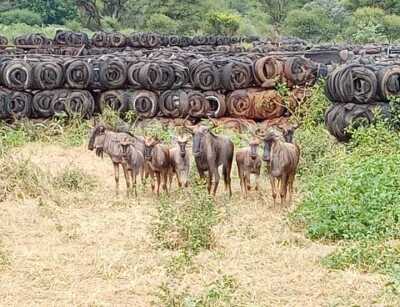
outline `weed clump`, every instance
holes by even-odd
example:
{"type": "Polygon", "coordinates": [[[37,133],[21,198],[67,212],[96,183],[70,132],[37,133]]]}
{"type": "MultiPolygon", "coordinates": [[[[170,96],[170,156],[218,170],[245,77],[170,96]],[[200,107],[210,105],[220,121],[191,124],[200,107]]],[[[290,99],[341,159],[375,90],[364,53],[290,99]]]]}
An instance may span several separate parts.
{"type": "Polygon", "coordinates": [[[48,174],[30,161],[25,159],[16,159],[10,156],[0,159],[0,202],[4,201],[12,195],[13,195],[17,198],[36,198],[44,194],[49,190],[48,181],[48,174]]]}
{"type": "Polygon", "coordinates": [[[214,200],[207,192],[205,186],[199,182],[194,182],[189,192],[182,191],[176,198],[170,198],[166,197],[161,199],[158,205],[158,211],[159,219],[155,225],[154,232],[156,238],[165,248],[172,249],[181,249],[196,254],[202,249],[208,249],[212,247],[214,242],[213,227],[217,221],[217,211],[214,200]]]}
{"type": "Polygon", "coordinates": [[[72,191],[86,191],[91,189],[95,187],[95,183],[94,179],[83,172],[79,169],[75,167],[68,167],[64,169],[63,168],[62,172],[55,176],[53,180],[53,186],[58,189],[62,189],[72,191]]]}

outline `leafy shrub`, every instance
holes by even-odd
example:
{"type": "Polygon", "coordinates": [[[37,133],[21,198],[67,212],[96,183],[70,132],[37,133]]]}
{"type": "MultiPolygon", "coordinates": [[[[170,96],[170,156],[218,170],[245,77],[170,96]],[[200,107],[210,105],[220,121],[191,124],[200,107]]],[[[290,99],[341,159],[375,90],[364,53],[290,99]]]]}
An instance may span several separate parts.
{"type": "Polygon", "coordinates": [[[297,9],[289,12],[289,13],[285,21],[285,28],[287,33],[294,36],[305,39],[308,39],[316,41],[327,40],[332,38],[332,30],[333,26],[327,15],[323,10],[319,9],[305,10],[307,9],[297,9]]]}
{"type": "Polygon", "coordinates": [[[358,43],[371,43],[378,42],[384,40],[384,29],[382,23],[385,14],[383,10],[379,8],[371,7],[363,7],[358,9],[353,13],[352,20],[352,25],[349,29],[349,33],[350,32],[354,41],[358,43]]]}
{"type": "Polygon", "coordinates": [[[65,27],[70,30],[76,32],[77,32],[81,31],[82,27],[83,27],[81,23],[77,20],[70,20],[65,22],[65,27]]]}
{"type": "Polygon", "coordinates": [[[398,135],[387,129],[386,125],[381,123],[369,128],[362,128],[356,131],[347,153],[338,157],[332,155],[329,159],[339,159],[331,171],[322,175],[308,176],[305,187],[309,192],[305,196],[301,204],[292,217],[297,222],[304,223],[308,234],[311,238],[335,240],[346,239],[353,240],[391,238],[398,238],[400,231],[400,195],[398,191],[400,187],[400,173],[393,171],[400,168],[400,144],[398,135]]]}
{"type": "Polygon", "coordinates": [[[389,42],[393,42],[399,39],[400,39],[400,16],[396,15],[386,15],[383,19],[382,23],[383,25],[384,33],[386,36],[389,42]]]}
{"type": "Polygon", "coordinates": [[[22,23],[29,25],[39,25],[43,23],[41,16],[37,13],[34,12],[27,9],[15,9],[13,10],[7,11],[0,14],[0,23],[2,24],[9,25],[13,24],[22,23]]]}
{"type": "Polygon", "coordinates": [[[78,11],[74,0],[69,0],[19,0],[19,7],[25,8],[29,9],[38,14],[43,20],[44,24],[64,24],[65,21],[74,19],[78,17],[78,11]]]}
{"type": "Polygon", "coordinates": [[[159,290],[156,294],[158,300],[157,305],[164,306],[184,307],[188,306],[201,307],[230,306],[242,306],[235,295],[239,287],[239,283],[235,277],[230,275],[223,275],[208,286],[202,292],[197,295],[193,295],[185,291],[175,289],[174,286],[164,282],[159,288],[159,290]]]}
{"type": "Polygon", "coordinates": [[[48,175],[36,165],[29,160],[17,159],[7,155],[0,160],[0,202],[5,200],[12,196],[19,198],[23,198],[28,197],[35,198],[45,194],[48,190],[48,175]]]}
{"type": "Polygon", "coordinates": [[[159,32],[163,34],[176,34],[178,27],[178,22],[175,20],[163,14],[152,14],[146,21],[145,25],[147,30],[159,32]]]}
{"type": "Polygon", "coordinates": [[[240,16],[225,12],[216,12],[210,14],[207,21],[209,25],[209,32],[213,34],[226,35],[235,35],[239,29],[240,25],[240,16]]]}
{"type": "Polygon", "coordinates": [[[61,173],[54,177],[53,182],[53,186],[58,189],[63,189],[73,191],[85,191],[89,190],[95,186],[94,179],[86,174],[78,168],[74,167],[66,167],[61,173]]]}
{"type": "Polygon", "coordinates": [[[216,222],[217,214],[214,201],[205,189],[204,185],[199,182],[194,182],[189,192],[184,192],[175,199],[165,198],[160,199],[158,208],[159,221],[155,224],[154,233],[156,238],[161,242],[164,247],[171,249],[183,249],[190,253],[197,254],[202,248],[209,249],[213,244],[214,240],[212,228],[216,222]]]}
{"type": "Polygon", "coordinates": [[[393,244],[386,243],[386,244],[373,241],[363,241],[346,246],[335,251],[323,259],[322,263],[326,266],[332,269],[356,269],[365,272],[371,272],[390,273],[400,267],[400,247],[399,243],[393,244]]]}
{"type": "Polygon", "coordinates": [[[102,24],[102,28],[108,31],[118,31],[121,29],[121,25],[118,20],[119,19],[108,16],[106,16],[101,20],[102,24]]]}
{"type": "Polygon", "coordinates": [[[57,30],[63,28],[63,27],[57,26],[51,25],[53,26],[45,26],[32,25],[34,26],[28,25],[22,21],[22,23],[15,23],[11,25],[7,25],[0,23],[0,32],[1,34],[6,36],[9,40],[10,41],[12,40],[16,37],[24,34],[31,33],[42,33],[46,36],[50,38],[54,36],[57,30]]]}

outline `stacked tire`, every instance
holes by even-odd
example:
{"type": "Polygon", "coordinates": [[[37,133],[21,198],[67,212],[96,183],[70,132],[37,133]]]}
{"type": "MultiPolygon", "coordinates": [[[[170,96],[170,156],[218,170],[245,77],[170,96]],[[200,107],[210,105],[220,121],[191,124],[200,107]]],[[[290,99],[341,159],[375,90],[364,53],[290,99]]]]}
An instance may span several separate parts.
{"type": "Polygon", "coordinates": [[[392,97],[400,95],[400,65],[392,64],[371,65],[353,64],[347,64],[339,67],[330,74],[326,83],[326,94],[328,98],[332,103],[325,116],[325,122],[329,132],[340,141],[348,141],[351,137],[351,132],[349,128],[368,125],[372,123],[378,113],[384,117],[390,116],[390,107],[389,102],[392,97]]]}
{"type": "MultiPolygon", "coordinates": [[[[5,87],[0,97],[0,118],[20,117],[47,118],[64,114],[71,116],[75,114],[87,118],[91,117],[95,111],[103,111],[110,108],[122,114],[133,111],[145,118],[160,116],[170,118],[193,118],[222,117],[227,116],[262,121],[282,116],[286,113],[285,100],[275,88],[284,82],[290,90],[288,100],[296,104],[297,94],[315,82],[320,73],[320,66],[302,57],[273,57],[256,54],[207,54],[179,51],[160,52],[136,52],[90,56],[68,56],[62,57],[38,55],[22,56],[0,56],[0,86],[5,87]]],[[[85,41],[86,37],[78,34],[59,32],[57,38],[59,42],[70,41],[74,42],[85,41]]],[[[127,39],[143,44],[152,44],[159,39],[148,33],[127,39]]],[[[118,40],[114,34],[107,33],[96,38],[96,45],[110,44],[111,36],[118,40]]]]}

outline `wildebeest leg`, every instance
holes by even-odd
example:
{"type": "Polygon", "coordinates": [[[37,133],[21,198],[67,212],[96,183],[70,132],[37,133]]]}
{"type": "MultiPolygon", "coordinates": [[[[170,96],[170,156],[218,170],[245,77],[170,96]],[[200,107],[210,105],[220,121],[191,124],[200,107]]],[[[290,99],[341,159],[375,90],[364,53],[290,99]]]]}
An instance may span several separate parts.
{"type": "Polygon", "coordinates": [[[128,169],[127,165],[124,163],[122,163],[122,166],[123,170],[126,183],[127,189],[127,196],[131,195],[130,194],[130,185],[131,187],[130,180],[130,176],[129,172],[130,172],[128,169]]]}
{"type": "Polygon", "coordinates": [[[245,171],[243,175],[243,179],[244,189],[245,198],[247,198],[249,190],[250,190],[250,175],[248,171],[245,171]]]}
{"type": "Polygon", "coordinates": [[[140,169],[139,172],[135,171],[135,173],[132,169],[131,173],[132,185],[132,189],[134,190],[135,198],[137,198],[137,177],[140,172],[140,169]]]}
{"type": "Polygon", "coordinates": [[[261,190],[259,188],[260,175],[260,172],[258,172],[254,174],[255,176],[255,190],[257,191],[261,190]]]}
{"type": "Polygon", "coordinates": [[[181,175],[179,170],[176,170],[175,173],[177,180],[179,188],[183,187],[182,186],[181,175]]]}
{"type": "MultiPolygon", "coordinates": [[[[231,181],[231,176],[230,178],[232,163],[232,159],[231,159],[227,161],[226,165],[223,166],[223,173],[225,186],[226,187],[224,188],[229,190],[229,194],[230,198],[232,196],[231,181]]],[[[218,174],[218,170],[217,168],[217,172],[218,174]]]]}
{"type": "Polygon", "coordinates": [[[219,172],[217,167],[215,167],[213,173],[210,173],[211,176],[209,177],[214,177],[214,183],[213,194],[215,197],[216,193],[219,183],[220,177],[219,172]]]}
{"type": "Polygon", "coordinates": [[[276,181],[275,177],[274,177],[270,175],[269,177],[271,186],[273,201],[273,205],[275,208],[276,204],[276,195],[277,197],[276,188],[276,181]]]}
{"type": "Polygon", "coordinates": [[[288,181],[289,195],[289,204],[293,203],[292,202],[293,192],[293,187],[295,176],[295,174],[291,174],[289,177],[288,181]]]}
{"type": "Polygon", "coordinates": [[[156,180],[157,180],[157,184],[156,191],[158,197],[159,195],[160,185],[161,181],[161,177],[159,172],[155,172],[156,180]]]}
{"type": "Polygon", "coordinates": [[[140,172],[141,180],[143,186],[145,185],[146,175],[148,176],[149,175],[145,174],[145,165],[144,165],[140,168],[140,172]]]}
{"type": "Polygon", "coordinates": [[[280,194],[281,200],[281,205],[284,206],[286,205],[286,199],[288,187],[288,175],[284,174],[281,178],[280,194]]]}
{"type": "Polygon", "coordinates": [[[172,183],[174,175],[174,171],[171,169],[168,173],[169,187],[170,192],[172,189],[172,183]]]}
{"type": "Polygon", "coordinates": [[[245,193],[244,188],[244,178],[243,173],[239,165],[237,166],[238,170],[238,174],[240,181],[241,192],[244,193],[245,193]]]}
{"type": "Polygon", "coordinates": [[[168,171],[163,171],[163,173],[159,175],[162,175],[162,187],[164,191],[168,194],[168,188],[167,183],[168,185],[168,177],[169,171],[167,170],[168,171]]]}
{"type": "Polygon", "coordinates": [[[113,161],[114,170],[114,174],[116,186],[116,194],[118,197],[119,193],[119,164],[114,162],[113,161]]]}

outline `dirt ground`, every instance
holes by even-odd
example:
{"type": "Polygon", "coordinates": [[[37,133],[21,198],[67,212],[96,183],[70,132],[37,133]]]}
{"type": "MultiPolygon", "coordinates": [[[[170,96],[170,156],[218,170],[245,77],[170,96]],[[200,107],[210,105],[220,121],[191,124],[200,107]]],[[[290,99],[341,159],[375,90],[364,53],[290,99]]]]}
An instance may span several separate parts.
{"type": "MultiPolygon", "coordinates": [[[[147,192],[137,200],[127,200],[123,192],[118,198],[114,195],[114,184],[111,164],[108,159],[101,160],[84,148],[65,148],[55,145],[30,144],[18,150],[18,154],[30,159],[45,169],[55,173],[64,168],[72,165],[95,177],[98,184],[90,193],[78,192],[59,195],[60,205],[48,199],[8,201],[0,204],[0,249],[9,263],[0,270],[0,306],[158,306],[155,294],[163,283],[170,280],[165,266],[173,252],[158,248],[151,232],[152,223],[156,217],[156,200],[147,192]]],[[[384,276],[350,271],[331,272],[321,266],[320,259],[332,251],[334,247],[310,241],[301,234],[292,232],[287,224],[285,212],[271,208],[266,197],[262,199],[255,197],[245,202],[241,198],[237,180],[235,180],[233,200],[226,202],[221,189],[218,198],[218,206],[226,206],[226,218],[215,227],[216,247],[209,251],[204,251],[194,258],[194,269],[185,272],[175,287],[197,293],[222,276],[233,276],[238,283],[236,294],[243,306],[366,306],[395,304],[385,300],[384,291],[386,280],[384,276]]],[[[120,187],[124,193],[124,180],[120,187]]]]}

